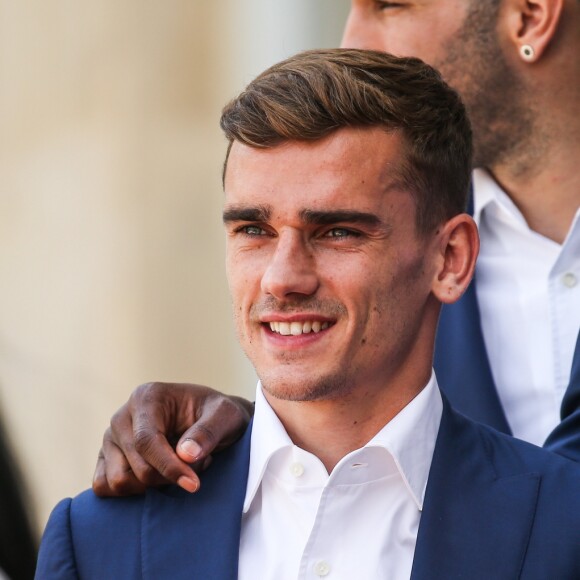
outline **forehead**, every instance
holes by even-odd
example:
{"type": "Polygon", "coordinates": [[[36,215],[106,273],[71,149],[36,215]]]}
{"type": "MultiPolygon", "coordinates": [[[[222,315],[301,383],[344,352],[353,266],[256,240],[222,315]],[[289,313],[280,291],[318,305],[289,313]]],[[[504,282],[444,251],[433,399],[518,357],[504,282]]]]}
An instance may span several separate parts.
{"type": "Polygon", "coordinates": [[[398,131],[387,132],[383,127],[341,129],[322,139],[313,142],[291,141],[266,149],[258,149],[234,142],[230,152],[225,177],[226,205],[243,203],[264,204],[277,206],[324,207],[333,204],[362,210],[374,208],[384,201],[385,194],[393,190],[406,190],[401,177],[406,159],[406,149],[405,140],[398,131]]]}

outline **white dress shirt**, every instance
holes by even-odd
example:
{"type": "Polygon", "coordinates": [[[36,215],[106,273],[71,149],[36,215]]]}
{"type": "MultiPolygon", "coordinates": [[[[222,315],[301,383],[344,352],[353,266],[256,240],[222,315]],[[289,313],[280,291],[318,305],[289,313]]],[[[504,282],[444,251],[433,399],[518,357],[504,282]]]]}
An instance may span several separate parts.
{"type": "Polygon", "coordinates": [[[480,307],[483,335],[498,393],[514,436],[541,445],[560,420],[559,410],[570,376],[573,354],[580,327],[580,208],[577,212],[567,237],[562,245],[544,237],[530,229],[518,208],[487,172],[478,169],[474,173],[474,216],[480,228],[481,250],[476,271],[476,291],[480,307]]]}
{"type": "Polygon", "coordinates": [[[426,485],[442,411],[441,398],[434,374],[425,389],[381,430],[364,448],[351,452],[337,464],[330,475],[317,457],[293,445],[277,416],[267,402],[258,383],[251,444],[250,465],[242,522],[239,565],[239,578],[243,580],[319,579],[342,580],[383,578],[404,579],[410,575],[426,485]]]}

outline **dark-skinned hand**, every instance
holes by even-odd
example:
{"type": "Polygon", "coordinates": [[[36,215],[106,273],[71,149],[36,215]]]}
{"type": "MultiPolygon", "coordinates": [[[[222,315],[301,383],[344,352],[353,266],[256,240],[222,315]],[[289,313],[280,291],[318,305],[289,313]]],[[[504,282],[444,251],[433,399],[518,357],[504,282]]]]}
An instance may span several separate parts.
{"type": "Polygon", "coordinates": [[[242,435],[253,413],[253,404],[239,397],[227,396],[208,387],[191,384],[154,382],[139,386],[131,395],[129,400],[114,415],[104,435],[93,480],[93,490],[99,497],[142,494],[147,487],[174,483],[191,493],[199,489],[200,481],[196,473],[206,468],[211,461],[211,454],[232,444],[242,435]]]}

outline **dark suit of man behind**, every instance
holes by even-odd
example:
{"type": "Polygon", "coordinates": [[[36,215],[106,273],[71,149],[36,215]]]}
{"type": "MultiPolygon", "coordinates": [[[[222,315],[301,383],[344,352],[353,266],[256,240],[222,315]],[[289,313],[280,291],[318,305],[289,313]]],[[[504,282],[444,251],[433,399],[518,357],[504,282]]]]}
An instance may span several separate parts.
{"type": "MultiPolygon", "coordinates": [[[[455,408],[475,420],[491,426],[503,433],[512,434],[496,388],[483,336],[480,312],[475,284],[473,282],[458,302],[444,306],[440,317],[435,347],[434,366],[443,389],[455,408]],[[465,388],[467,382],[471,387],[465,388]]],[[[565,392],[561,408],[561,421],[550,434],[545,442],[544,447],[563,456],[580,463],[580,333],[577,339],[569,382],[565,392]]],[[[469,207],[471,214],[474,207],[469,207]]]]}

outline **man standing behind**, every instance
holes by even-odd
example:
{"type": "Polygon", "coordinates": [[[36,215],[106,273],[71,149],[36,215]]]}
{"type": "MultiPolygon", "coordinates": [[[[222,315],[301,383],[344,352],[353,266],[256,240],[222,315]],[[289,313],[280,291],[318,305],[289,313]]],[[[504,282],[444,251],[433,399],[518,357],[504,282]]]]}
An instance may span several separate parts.
{"type": "Polygon", "coordinates": [[[580,467],[548,452],[500,434],[457,415],[441,395],[431,365],[440,304],[457,301],[469,283],[479,246],[475,223],[463,211],[468,191],[471,155],[469,122],[458,96],[442,82],[434,70],[415,59],[400,59],[376,52],[331,50],[304,53],[268,69],[223,111],[222,126],[230,142],[224,173],[227,270],[238,336],[259,377],[254,423],[240,442],[215,458],[199,494],[190,495],[176,486],[128,499],[97,499],[91,491],[60,503],[52,514],[41,548],[38,578],[378,578],[571,580],[580,576],[580,467]]]}
{"type": "Polygon", "coordinates": [[[474,172],[474,215],[480,228],[481,250],[474,286],[461,303],[443,311],[434,367],[453,404],[468,416],[541,446],[548,439],[548,447],[580,462],[580,345],[578,341],[580,326],[580,177],[577,167],[580,154],[580,2],[576,0],[412,0],[399,3],[353,0],[343,39],[343,45],[384,50],[391,53],[418,56],[439,70],[446,81],[460,93],[467,107],[474,130],[474,167],[481,168],[474,172]],[[576,378],[571,377],[575,347],[577,351],[576,378]],[[465,376],[470,376],[471,389],[464,389],[465,376]]]}

